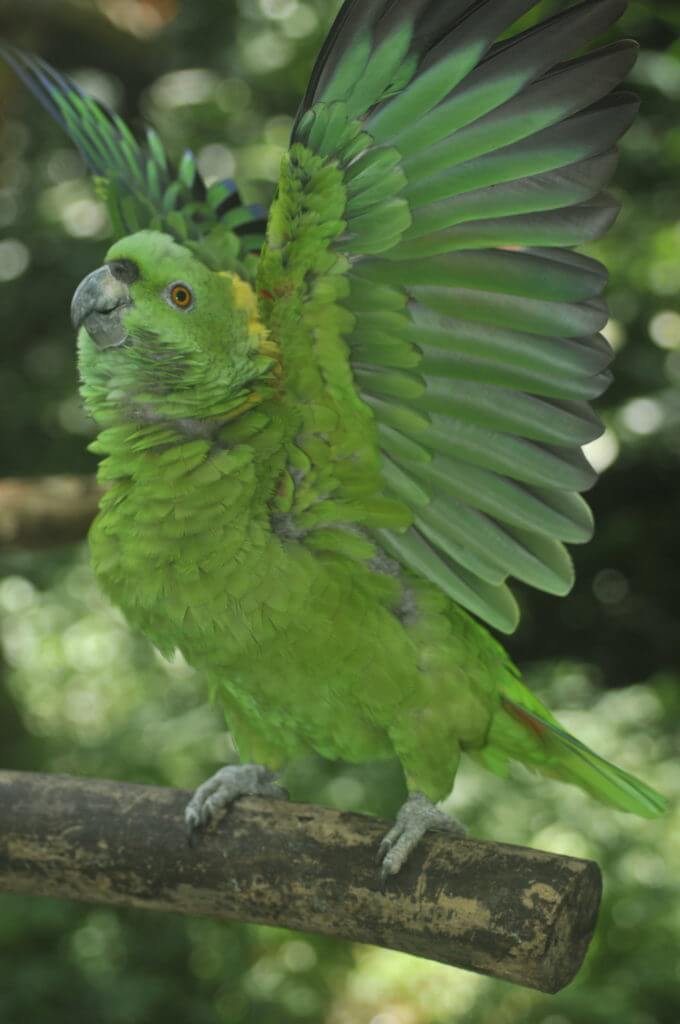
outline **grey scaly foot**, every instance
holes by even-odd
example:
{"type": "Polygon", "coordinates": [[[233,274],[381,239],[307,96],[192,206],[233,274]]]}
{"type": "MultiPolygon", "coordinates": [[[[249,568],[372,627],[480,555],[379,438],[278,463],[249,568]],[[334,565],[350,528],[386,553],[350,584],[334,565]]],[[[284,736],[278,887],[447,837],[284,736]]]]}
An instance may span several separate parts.
{"type": "Polygon", "coordinates": [[[422,792],[412,792],[399,811],[394,825],[382,840],[378,852],[377,859],[381,866],[381,881],[385,881],[387,877],[398,873],[426,831],[431,830],[445,831],[458,836],[465,836],[466,830],[462,824],[436,807],[422,792]]]}
{"type": "Polygon", "coordinates": [[[197,831],[211,823],[231,803],[239,797],[249,795],[266,797],[272,799],[288,799],[288,794],[284,787],[276,783],[276,774],[264,766],[256,764],[224,766],[196,789],[185,810],[185,822],[190,844],[194,839],[197,831]]]}

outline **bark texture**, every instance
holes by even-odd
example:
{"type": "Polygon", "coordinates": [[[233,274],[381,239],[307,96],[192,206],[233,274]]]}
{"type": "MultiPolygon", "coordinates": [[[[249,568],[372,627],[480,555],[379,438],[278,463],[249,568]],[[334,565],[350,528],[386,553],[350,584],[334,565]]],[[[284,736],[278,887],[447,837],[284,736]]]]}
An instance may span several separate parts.
{"type": "Polygon", "coordinates": [[[378,819],[314,806],[251,798],[239,800],[191,849],[186,843],[182,812],[190,794],[182,791],[61,776],[0,772],[0,890],[269,924],[389,947],[554,994],[578,972],[594,930],[601,892],[601,875],[596,863],[515,846],[428,833],[402,872],[381,888],[375,854],[387,825],[378,819]]]}

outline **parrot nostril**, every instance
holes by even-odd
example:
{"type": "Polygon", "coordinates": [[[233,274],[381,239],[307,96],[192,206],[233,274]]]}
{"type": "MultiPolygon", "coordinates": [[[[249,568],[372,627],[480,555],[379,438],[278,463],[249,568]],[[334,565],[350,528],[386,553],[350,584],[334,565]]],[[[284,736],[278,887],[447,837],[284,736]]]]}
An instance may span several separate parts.
{"type": "Polygon", "coordinates": [[[139,276],[139,270],[137,266],[133,261],[126,259],[112,260],[108,265],[110,272],[115,279],[126,284],[130,284],[137,280],[139,276]]]}

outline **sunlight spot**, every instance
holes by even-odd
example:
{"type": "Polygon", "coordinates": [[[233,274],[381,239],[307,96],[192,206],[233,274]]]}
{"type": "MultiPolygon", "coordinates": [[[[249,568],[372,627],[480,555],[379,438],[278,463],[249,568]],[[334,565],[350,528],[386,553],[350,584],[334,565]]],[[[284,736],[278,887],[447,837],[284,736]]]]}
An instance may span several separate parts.
{"type": "Polygon", "coordinates": [[[656,432],[662,424],[664,419],[664,412],[660,402],[650,398],[637,398],[628,402],[622,409],[620,413],[621,421],[632,433],[643,436],[650,435],[656,432]]]}
{"type": "Polygon", "coordinates": [[[95,68],[80,68],[71,72],[70,76],[86,95],[95,99],[110,109],[115,111],[120,107],[123,94],[123,87],[118,79],[95,68]]]}
{"type": "Polygon", "coordinates": [[[588,461],[596,472],[601,473],[614,463],[618,457],[620,450],[620,446],[618,438],[614,431],[608,427],[601,436],[583,447],[584,454],[588,461]]]}
{"type": "Polygon", "coordinates": [[[287,148],[293,125],[293,119],[286,115],[278,115],[268,119],[265,124],[264,131],[264,137],[267,143],[282,148],[287,148]]]}
{"type": "Polygon", "coordinates": [[[648,272],[648,278],[650,286],[654,293],[661,295],[673,295],[680,290],[680,267],[678,266],[677,259],[658,260],[650,264],[648,272]]]}
{"type": "Polygon", "coordinates": [[[63,636],[63,650],[66,661],[74,670],[98,669],[103,664],[113,664],[120,647],[126,638],[108,626],[102,626],[87,617],[67,628],[63,636]]]}
{"type": "Polygon", "coordinates": [[[84,974],[91,980],[97,979],[100,983],[102,978],[115,977],[124,962],[125,955],[123,933],[121,923],[114,913],[99,908],[86,914],[84,924],[71,934],[69,941],[73,957],[84,974]]]}
{"type": "MultiPolygon", "coordinates": [[[[662,705],[658,697],[652,690],[640,685],[632,685],[621,691],[606,691],[601,698],[598,706],[608,723],[624,726],[635,726],[639,728],[659,720],[663,713],[662,705]]],[[[593,719],[588,719],[587,725],[594,724],[593,719]]]]}
{"type": "Polygon", "coordinates": [[[534,843],[538,848],[553,852],[565,854],[570,856],[586,858],[592,855],[592,849],[586,837],[560,823],[551,823],[534,836],[534,843]]]}
{"type": "Polygon", "coordinates": [[[18,278],[29,268],[31,256],[28,247],[22,242],[16,239],[11,238],[0,241],[0,282],[8,282],[18,278]]]}
{"type": "Polygon", "coordinates": [[[264,15],[274,20],[283,20],[292,17],[299,7],[298,0],[259,0],[259,5],[264,15]]]}
{"type": "Polygon", "coordinates": [[[235,159],[232,151],[225,145],[215,143],[204,147],[198,152],[197,160],[199,169],[207,185],[217,181],[232,177],[235,169],[235,159]]]}
{"type": "Polygon", "coordinates": [[[176,0],[99,0],[99,7],[111,23],[122,30],[140,38],[146,38],[155,34],[168,22],[174,18],[177,12],[177,5],[176,0]]]}
{"type": "Polygon", "coordinates": [[[309,970],[317,963],[317,956],[316,952],[309,942],[302,940],[291,940],[283,944],[280,948],[279,954],[286,969],[292,972],[301,972],[309,970]]]}
{"type": "Polygon", "coordinates": [[[613,605],[618,604],[628,596],[630,589],[627,581],[622,573],[614,569],[603,569],[594,577],[592,588],[595,595],[600,602],[607,605],[613,605]]]}
{"type": "Polygon", "coordinates": [[[77,178],[85,177],[85,166],[80,156],[71,149],[64,147],[52,151],[46,161],[44,170],[45,176],[51,185],[77,178]]]}
{"type": "Polygon", "coordinates": [[[320,996],[308,986],[289,984],[281,994],[281,1001],[284,1007],[296,1020],[307,1019],[319,1019],[318,1015],[320,1008],[320,996]]]}
{"type": "Polygon", "coordinates": [[[670,350],[680,347],[680,314],[673,311],[662,311],[654,316],[650,322],[649,331],[651,338],[656,344],[662,348],[670,350]]]}
{"type": "Polygon", "coordinates": [[[71,395],[60,402],[57,407],[57,419],[59,423],[68,433],[83,436],[93,435],[97,429],[94,422],[85,410],[79,395],[71,395]]]}
{"type": "Polygon", "coordinates": [[[0,606],[6,613],[15,613],[25,610],[35,601],[37,593],[32,583],[23,577],[15,576],[9,576],[0,582],[0,606]]]}
{"type": "Polygon", "coordinates": [[[219,81],[217,74],[206,69],[186,69],[180,71],[172,72],[164,75],[155,82],[151,88],[151,99],[157,106],[168,109],[190,105],[195,105],[209,102],[213,97],[219,81]]]}
{"type": "Polygon", "coordinates": [[[264,74],[282,68],[290,62],[292,55],[292,48],[289,42],[278,33],[270,30],[264,30],[251,38],[245,40],[242,45],[242,58],[245,66],[254,73],[264,74]]]}
{"type": "Polygon", "coordinates": [[[66,205],[62,212],[62,222],[67,232],[74,237],[85,238],[96,236],[105,230],[108,224],[108,218],[106,208],[103,203],[91,198],[80,198],[66,205]]]}
{"type": "Polygon", "coordinates": [[[350,808],[358,805],[365,798],[365,789],[363,785],[359,780],[346,776],[340,776],[330,781],[326,786],[325,790],[330,803],[342,808],[350,808]]]}
{"type": "Polygon", "coordinates": [[[267,997],[271,999],[285,977],[284,973],[271,957],[263,956],[255,963],[245,975],[244,980],[244,990],[250,995],[261,999],[267,997]]]}
{"type": "Polygon", "coordinates": [[[601,333],[609,343],[615,352],[619,351],[625,343],[626,339],[626,333],[624,325],[619,321],[613,318],[610,318],[601,333]]]}
{"type": "Polygon", "coordinates": [[[675,55],[648,51],[643,51],[638,59],[633,78],[638,81],[653,86],[672,99],[680,99],[680,62],[675,55]]]}
{"type": "Polygon", "coordinates": [[[646,850],[635,849],[623,855],[620,862],[620,868],[624,876],[633,881],[645,886],[663,886],[667,880],[667,866],[662,857],[656,853],[646,850]]]}
{"type": "Polygon", "coordinates": [[[274,182],[278,181],[284,148],[279,146],[258,144],[250,146],[244,146],[239,153],[239,173],[247,180],[257,178],[274,182]]]}
{"type": "Polygon", "coordinates": [[[317,28],[318,22],[318,16],[315,10],[306,3],[298,3],[296,9],[282,24],[282,30],[286,37],[290,39],[301,39],[307,37],[317,28]]]}

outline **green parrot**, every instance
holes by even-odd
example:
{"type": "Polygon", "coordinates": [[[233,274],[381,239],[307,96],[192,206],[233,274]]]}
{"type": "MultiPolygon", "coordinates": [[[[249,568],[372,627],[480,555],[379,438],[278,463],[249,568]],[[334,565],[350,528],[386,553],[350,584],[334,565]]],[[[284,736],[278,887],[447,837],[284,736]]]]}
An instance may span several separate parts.
{"type": "Polygon", "coordinates": [[[243,204],[230,181],[204,185],[191,152],[173,169],[155,132],[138,143],[123,122],[39,59],[5,47],[3,55],[65,129],[91,168],[117,238],[100,266],[79,285],[72,302],[83,400],[100,431],[91,449],[101,457],[99,479],[107,489],[89,536],[93,569],[104,592],[165,655],[180,650],[220,700],[243,763],[222,768],[196,791],[185,813],[192,834],[240,795],[285,796],[277,774],[288,761],[309,752],[354,763],[398,757],[410,795],[378,850],[383,877],[397,873],[427,829],[464,830],[436,805],[450,793],[462,752],[503,777],[511,760],[581,788],[606,805],[651,819],[665,810],[664,798],[571,736],[527,687],[488,627],[510,634],[519,622],[508,576],[558,596],[570,590],[574,572],[563,542],[583,543],[592,535],[591,513],[580,495],[595,477],[580,448],[602,432],[588,402],[607,388],[611,350],[600,333],[607,319],[604,267],[573,249],[604,234],[616,216],[617,204],[604,190],[617,161],[616,143],[637,112],[636,96],[615,90],[634,62],[636,45],[628,40],[582,52],[621,15],[626,0],[586,0],[528,28],[516,25],[538,0],[346,0],[322,48],[293,128],[269,215],[243,204]]]}

